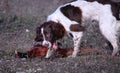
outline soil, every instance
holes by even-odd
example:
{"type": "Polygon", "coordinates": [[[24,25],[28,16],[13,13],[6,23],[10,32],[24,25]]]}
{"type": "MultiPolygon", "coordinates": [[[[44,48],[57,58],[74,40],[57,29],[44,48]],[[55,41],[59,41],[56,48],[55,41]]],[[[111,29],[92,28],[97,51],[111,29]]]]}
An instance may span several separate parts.
{"type": "MultiPolygon", "coordinates": [[[[37,4],[34,6],[37,7],[43,12],[39,14],[36,14],[34,18],[34,9],[33,11],[33,15],[32,13],[27,15],[25,12],[17,13],[18,11],[15,13],[14,9],[7,14],[5,13],[0,13],[0,58],[0,73],[120,73],[120,57],[118,53],[118,56],[112,57],[111,56],[112,51],[112,47],[108,41],[104,38],[100,32],[98,24],[98,22],[86,22],[86,24],[92,24],[86,30],[82,39],[81,46],[82,49],[87,48],[91,48],[96,50],[100,53],[95,54],[91,53],[83,54],[74,58],[69,57],[65,58],[57,58],[53,57],[48,59],[39,57],[28,59],[22,58],[15,58],[15,50],[19,51],[24,52],[31,49],[31,46],[32,48],[34,44],[35,32],[36,27],[38,26],[46,20],[46,16],[54,11],[59,5],[72,1],[73,0],[52,0],[54,1],[46,0],[36,0],[32,3],[42,3],[40,4],[41,5],[37,4]],[[27,17],[31,15],[31,17],[29,18],[27,17]],[[37,15],[39,16],[38,18],[37,15]],[[12,12],[13,10],[13,14],[12,12]]],[[[69,47],[69,48],[73,47],[73,42],[71,37],[67,36],[65,36],[65,37],[57,41],[59,41],[63,45],[59,47],[69,47]]],[[[13,6],[18,4],[20,0],[13,1],[8,3],[12,5],[13,6]]],[[[31,1],[33,0],[26,0],[29,4],[33,2],[31,1]]],[[[24,4],[24,0],[21,0],[20,4],[24,4]]],[[[120,38],[119,35],[120,31],[118,31],[118,38],[120,38]]],[[[24,7],[29,7],[30,5],[26,6],[24,7]]],[[[120,41],[118,41],[118,44],[120,44],[120,41]]],[[[4,8],[0,10],[4,10],[4,8]]],[[[18,6],[19,8],[19,3],[18,6]]]]}

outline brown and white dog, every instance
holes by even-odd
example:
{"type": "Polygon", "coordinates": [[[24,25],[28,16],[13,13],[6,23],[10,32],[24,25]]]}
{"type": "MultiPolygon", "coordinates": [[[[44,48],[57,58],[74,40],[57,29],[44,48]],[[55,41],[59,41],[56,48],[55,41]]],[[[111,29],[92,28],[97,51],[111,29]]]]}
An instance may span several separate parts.
{"type": "MultiPolygon", "coordinates": [[[[79,48],[81,40],[81,38],[83,35],[84,30],[85,32],[85,28],[83,24],[83,22],[84,24],[86,19],[90,19],[91,21],[93,20],[97,20],[99,23],[100,30],[104,37],[111,43],[113,47],[113,51],[112,56],[113,56],[117,53],[119,49],[118,50],[117,38],[116,33],[117,35],[116,24],[116,15],[114,15],[114,12],[112,12],[110,4],[103,4],[96,2],[98,1],[90,2],[82,0],[78,0],[76,1],[59,6],[55,12],[48,16],[47,21],[41,25],[41,26],[37,28],[36,32],[36,36],[35,41],[38,42],[42,42],[42,45],[47,46],[50,48],[47,53],[46,58],[48,58],[50,57],[52,53],[52,49],[57,49],[56,40],[57,40],[63,37],[68,33],[71,33],[73,35],[74,47],[74,51],[71,56],[73,57],[77,57],[76,56],[79,51],[79,48]]],[[[118,14],[119,16],[119,13],[118,14]]]]}

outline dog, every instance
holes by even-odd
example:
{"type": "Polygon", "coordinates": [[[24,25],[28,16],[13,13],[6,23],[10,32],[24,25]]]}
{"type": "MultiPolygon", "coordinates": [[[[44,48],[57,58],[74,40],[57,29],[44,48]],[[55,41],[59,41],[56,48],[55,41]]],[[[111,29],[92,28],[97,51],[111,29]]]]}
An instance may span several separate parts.
{"type": "Polygon", "coordinates": [[[89,19],[92,21],[96,20],[97,21],[100,23],[98,24],[101,32],[104,37],[110,42],[113,47],[112,57],[113,55],[114,57],[119,50],[118,47],[117,39],[117,35],[116,37],[117,32],[115,28],[116,26],[116,17],[112,14],[114,14],[111,9],[111,5],[109,4],[103,4],[99,3],[96,1],[90,2],[82,0],[78,0],[76,1],[62,5],[57,8],[55,12],[54,12],[50,15],[47,17],[47,21],[42,24],[38,27],[36,29],[36,35],[35,40],[38,44],[38,42],[42,43],[42,45],[47,46],[49,49],[47,53],[46,58],[49,58],[51,55],[53,51],[51,50],[59,48],[57,46],[56,40],[60,39],[66,35],[67,34],[72,34],[74,43],[74,50],[71,56],[72,57],[76,57],[78,52],[79,52],[80,42],[81,44],[81,39],[85,30],[86,27],[84,27],[83,23],[87,22],[84,20],[89,19]]]}

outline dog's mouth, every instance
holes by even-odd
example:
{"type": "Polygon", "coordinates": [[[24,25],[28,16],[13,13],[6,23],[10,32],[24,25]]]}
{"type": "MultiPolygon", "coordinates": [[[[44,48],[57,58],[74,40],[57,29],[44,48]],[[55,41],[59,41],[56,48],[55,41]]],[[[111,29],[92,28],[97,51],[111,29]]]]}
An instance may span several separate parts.
{"type": "Polygon", "coordinates": [[[43,45],[42,42],[35,42],[34,46],[37,46],[42,45],[49,48],[52,48],[55,52],[58,48],[57,42],[55,42],[50,46],[49,44],[45,44],[43,45]]]}

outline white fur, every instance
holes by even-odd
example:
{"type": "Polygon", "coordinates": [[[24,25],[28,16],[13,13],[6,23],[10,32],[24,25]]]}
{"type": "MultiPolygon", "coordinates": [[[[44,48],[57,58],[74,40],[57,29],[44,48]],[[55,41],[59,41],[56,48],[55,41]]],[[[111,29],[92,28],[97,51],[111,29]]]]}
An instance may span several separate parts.
{"type": "Polygon", "coordinates": [[[117,21],[116,24],[115,28],[117,32],[120,28],[120,21],[117,21]]]}
{"type": "Polygon", "coordinates": [[[44,45],[48,44],[49,49],[51,47],[51,43],[45,39],[45,35],[43,31],[44,31],[44,28],[41,28],[41,32],[43,37],[43,40],[42,45],[44,45]]]}
{"type": "Polygon", "coordinates": [[[107,39],[108,40],[109,40],[113,47],[113,51],[112,56],[114,56],[118,51],[117,39],[116,34],[115,26],[116,24],[116,20],[114,16],[112,15],[111,6],[107,4],[105,5],[101,4],[97,2],[88,2],[83,0],[80,0],[73,2],[65,4],[66,5],[61,5],[60,7],[59,6],[55,12],[48,16],[47,21],[52,21],[62,23],[66,30],[67,31],[73,34],[74,38],[73,41],[74,39],[74,51],[72,56],[75,57],[77,54],[81,38],[83,35],[82,33],[84,32],[74,32],[70,31],[69,27],[70,27],[71,24],[79,24],[75,21],[72,21],[70,20],[61,13],[60,8],[65,6],[70,4],[71,5],[76,6],[74,7],[79,7],[82,11],[82,21],[83,23],[85,19],[87,19],[98,20],[99,22],[100,29],[102,33],[107,39]]]}

